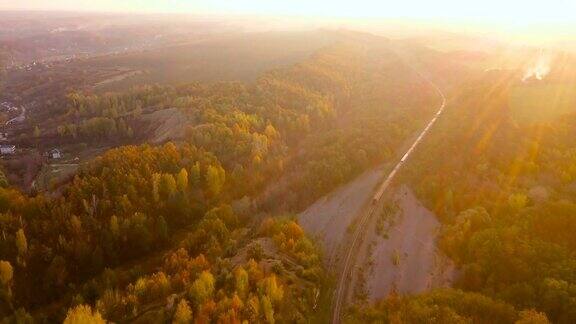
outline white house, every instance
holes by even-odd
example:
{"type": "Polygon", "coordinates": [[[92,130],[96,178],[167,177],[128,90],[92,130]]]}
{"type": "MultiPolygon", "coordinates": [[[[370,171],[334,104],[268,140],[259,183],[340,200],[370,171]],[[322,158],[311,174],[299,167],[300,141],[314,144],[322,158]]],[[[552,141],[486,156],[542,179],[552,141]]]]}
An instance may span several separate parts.
{"type": "Polygon", "coordinates": [[[8,155],[15,154],[16,150],[16,149],[15,145],[0,145],[0,154],[3,155],[8,155]]]}
{"type": "Polygon", "coordinates": [[[58,159],[62,158],[62,152],[58,149],[52,149],[52,150],[48,152],[48,156],[53,159],[58,159]]]}

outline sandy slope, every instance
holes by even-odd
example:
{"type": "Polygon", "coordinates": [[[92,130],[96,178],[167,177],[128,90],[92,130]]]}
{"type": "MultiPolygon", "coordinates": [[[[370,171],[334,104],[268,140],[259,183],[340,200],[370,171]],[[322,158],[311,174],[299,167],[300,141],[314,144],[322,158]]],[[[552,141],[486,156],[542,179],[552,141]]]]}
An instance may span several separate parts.
{"type": "Polygon", "coordinates": [[[143,120],[149,123],[148,132],[151,135],[147,142],[154,144],[160,144],[172,140],[177,140],[183,138],[185,134],[185,129],[187,118],[178,108],[168,108],[166,109],[158,110],[142,116],[142,120],[143,120]]]}
{"type": "Polygon", "coordinates": [[[449,260],[436,250],[436,239],[440,224],[433,213],[421,205],[410,189],[403,185],[394,196],[400,208],[397,217],[396,224],[390,229],[387,240],[374,233],[370,234],[375,245],[372,249],[370,259],[374,263],[366,277],[366,286],[369,292],[369,299],[374,300],[384,297],[395,288],[400,293],[418,293],[434,287],[449,286],[455,274],[454,268],[449,260]],[[398,259],[397,264],[392,261],[396,258],[398,259]]]}
{"type": "MultiPolygon", "coordinates": [[[[394,289],[401,293],[417,293],[431,288],[449,286],[456,274],[452,263],[436,249],[437,236],[440,225],[434,214],[422,205],[407,186],[401,186],[392,197],[398,202],[399,209],[394,225],[388,230],[388,238],[384,238],[375,232],[376,216],[368,225],[368,230],[358,252],[358,264],[365,264],[366,269],[365,282],[370,300],[376,300],[384,297],[394,289]],[[398,255],[399,263],[394,264],[395,255],[398,255]]],[[[339,188],[330,194],[320,199],[299,215],[299,221],[305,230],[318,240],[324,249],[327,264],[332,267],[337,266],[340,244],[347,242],[347,228],[370,201],[375,187],[382,179],[385,167],[381,166],[364,173],[351,182],[339,188]]],[[[358,281],[357,272],[351,279],[353,287],[358,281]]]]}

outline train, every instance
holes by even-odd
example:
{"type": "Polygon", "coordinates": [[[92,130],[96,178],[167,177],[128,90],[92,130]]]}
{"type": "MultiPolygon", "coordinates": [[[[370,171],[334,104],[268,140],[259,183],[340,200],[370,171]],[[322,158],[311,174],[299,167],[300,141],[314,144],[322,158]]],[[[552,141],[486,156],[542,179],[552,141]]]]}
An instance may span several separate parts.
{"type": "Polygon", "coordinates": [[[403,164],[405,162],[416,146],[422,139],[426,135],[429,130],[435,123],[437,119],[443,111],[444,103],[443,103],[441,108],[434,116],[416,140],[416,141],[402,157],[399,162],[394,169],[380,186],[372,198],[372,205],[374,205],[379,201],[388,185],[390,181],[391,181],[398,170],[403,164]]]}

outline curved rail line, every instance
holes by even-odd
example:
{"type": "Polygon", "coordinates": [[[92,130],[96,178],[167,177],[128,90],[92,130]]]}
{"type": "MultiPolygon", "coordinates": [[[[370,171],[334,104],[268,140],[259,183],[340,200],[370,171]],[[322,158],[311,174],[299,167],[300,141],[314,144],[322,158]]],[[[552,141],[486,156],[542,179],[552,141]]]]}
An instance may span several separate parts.
{"type": "Polygon", "coordinates": [[[378,203],[382,198],[384,193],[400,169],[413,152],[418,145],[427,134],[444,110],[446,103],[446,99],[443,93],[437,85],[429,79],[417,71],[415,72],[427,81],[436,91],[440,96],[442,100],[440,107],[434,116],[419,135],[382,183],[378,188],[372,199],[370,209],[362,215],[359,224],[354,231],[350,247],[346,254],[342,272],[337,285],[335,299],[333,306],[332,324],[339,324],[340,320],[341,310],[344,303],[347,282],[352,264],[353,256],[360,238],[368,221],[377,210],[378,203]]]}

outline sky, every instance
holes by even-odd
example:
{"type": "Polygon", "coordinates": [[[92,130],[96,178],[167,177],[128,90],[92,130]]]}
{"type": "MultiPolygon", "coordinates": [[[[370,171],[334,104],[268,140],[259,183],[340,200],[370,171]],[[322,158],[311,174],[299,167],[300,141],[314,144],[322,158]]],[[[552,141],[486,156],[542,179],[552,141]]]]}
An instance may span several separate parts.
{"type": "Polygon", "coordinates": [[[153,12],[207,14],[240,14],[335,17],[364,18],[399,18],[440,20],[444,19],[487,22],[496,22],[523,25],[547,23],[576,23],[576,0],[405,0],[261,0],[0,0],[0,9],[5,10],[19,9],[30,10],[112,11],[127,12],[153,12]]]}

